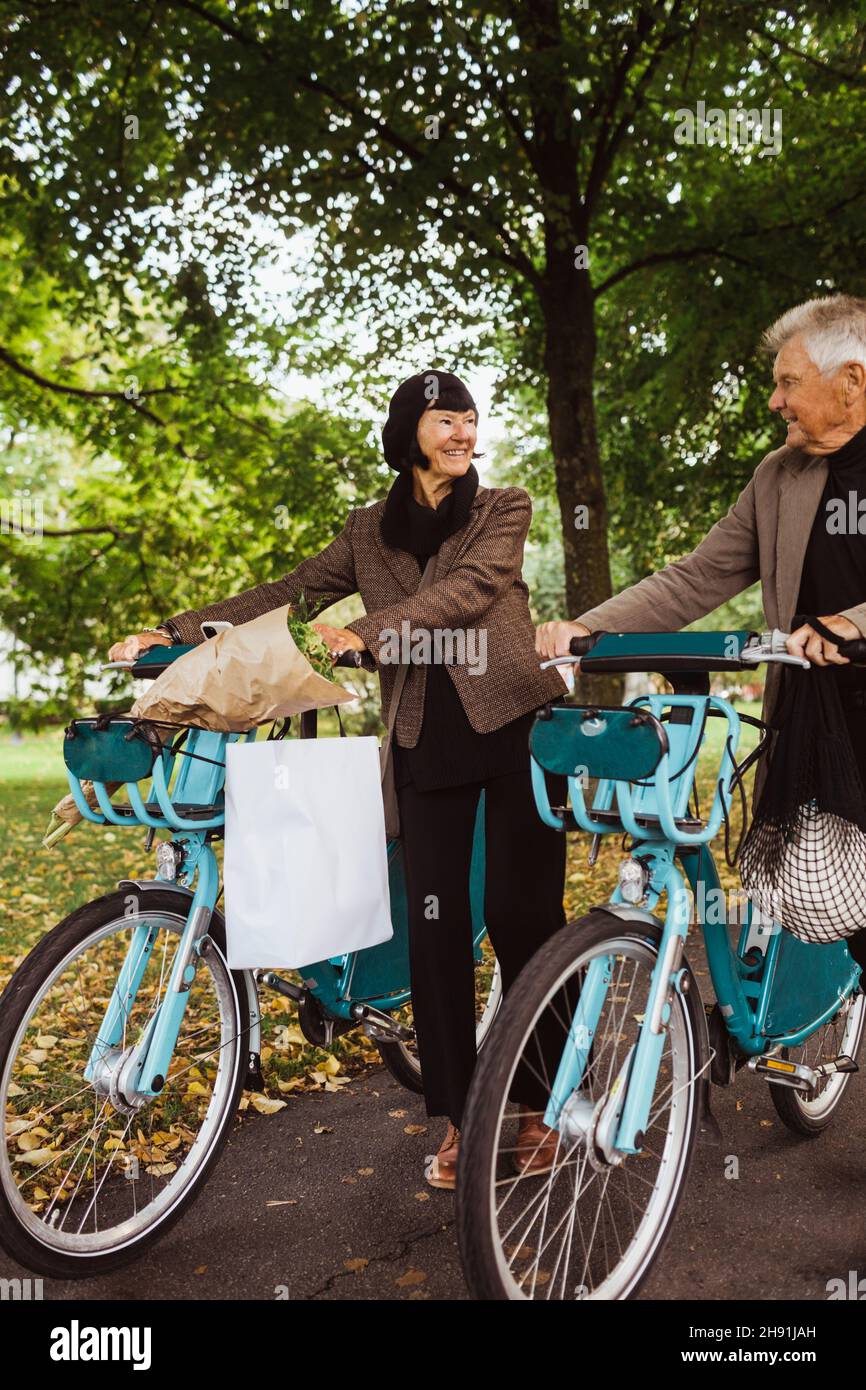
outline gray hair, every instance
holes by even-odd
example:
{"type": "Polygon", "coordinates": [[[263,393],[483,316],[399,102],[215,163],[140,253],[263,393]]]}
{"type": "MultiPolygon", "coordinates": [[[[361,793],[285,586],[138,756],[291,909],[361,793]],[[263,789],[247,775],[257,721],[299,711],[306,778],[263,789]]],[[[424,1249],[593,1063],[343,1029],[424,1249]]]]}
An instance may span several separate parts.
{"type": "Polygon", "coordinates": [[[857,361],[866,367],[866,300],[843,294],[837,294],[804,302],[782,314],[763,335],[760,348],[775,356],[794,336],[801,336],[805,347],[816,366],[825,377],[831,376],[848,361],[857,361]]]}

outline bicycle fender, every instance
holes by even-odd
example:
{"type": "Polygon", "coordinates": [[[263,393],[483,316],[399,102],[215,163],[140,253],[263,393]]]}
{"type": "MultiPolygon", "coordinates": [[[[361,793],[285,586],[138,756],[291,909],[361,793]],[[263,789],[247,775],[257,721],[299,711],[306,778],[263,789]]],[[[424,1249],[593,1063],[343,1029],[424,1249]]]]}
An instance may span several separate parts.
{"type": "Polygon", "coordinates": [[[607,903],[590,908],[593,912],[597,911],[614,915],[624,920],[632,920],[647,923],[659,928],[659,930],[663,930],[663,923],[650,911],[630,904],[620,903],[607,903]]]}

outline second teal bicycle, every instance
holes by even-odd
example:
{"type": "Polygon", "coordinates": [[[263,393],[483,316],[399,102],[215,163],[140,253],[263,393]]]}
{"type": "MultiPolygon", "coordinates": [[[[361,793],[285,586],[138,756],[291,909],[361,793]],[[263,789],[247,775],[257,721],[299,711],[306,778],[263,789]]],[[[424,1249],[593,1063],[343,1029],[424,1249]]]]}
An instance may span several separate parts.
{"type": "MultiPolygon", "coordinates": [[[[474,1076],[464,1121],[458,1188],[458,1228],[466,1278],[476,1298],[507,1300],[619,1300],[635,1297],[650,1273],[672,1226],[700,1129],[719,1133],[708,1107],[708,1084],[729,1085],[744,1064],[770,1082],[770,1096],[784,1124],[801,1136],[816,1136],[828,1126],[856,1069],[866,1014],[858,967],[843,941],[809,945],[755,912],[744,896],[723,895],[709,845],[724,825],[727,849],[731,806],[747,767],[766,750],[769,729],[709,692],[709,673],[748,670],[772,661],[809,665],[785,653],[785,634],[738,632],[598,634],[571,642],[583,672],[639,671],[665,674],[674,694],[644,694],[622,708],[558,703],[541,712],[530,735],[536,803],[543,821],[560,830],[584,830],[597,838],[613,835],[630,840],[612,898],[551,937],[526,966],[506,998],[474,1076]],[[524,1173],[516,1159],[517,1108],[509,1097],[518,1069],[535,1077],[542,1098],[538,1114],[556,1136],[551,1166],[538,1176],[524,1173]],[[724,747],[713,776],[714,800],[703,815],[694,799],[697,759],[711,719],[724,720],[724,747]],[[684,949],[692,910],[704,941],[716,1003],[706,1010],[684,949]],[[571,807],[550,806],[543,772],[567,774],[571,807]],[[743,722],[759,727],[762,741],[740,764],[737,754],[743,722]],[[590,778],[598,780],[591,807],[583,794],[590,778]]],[[[840,651],[859,664],[866,660],[866,640],[840,644],[840,651]]]]}

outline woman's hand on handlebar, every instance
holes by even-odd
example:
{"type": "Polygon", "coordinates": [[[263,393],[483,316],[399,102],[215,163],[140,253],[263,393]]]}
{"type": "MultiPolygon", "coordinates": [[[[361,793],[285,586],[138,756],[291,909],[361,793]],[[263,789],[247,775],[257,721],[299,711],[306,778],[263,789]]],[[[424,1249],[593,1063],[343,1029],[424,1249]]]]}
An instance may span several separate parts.
{"type": "Polygon", "coordinates": [[[362,652],[366,650],[366,645],[358,635],[349,629],[336,628],[328,624],[315,622],[311,625],[319,634],[328,648],[331,655],[334,660],[347,651],[357,651],[362,652]]]}
{"type": "MultiPolygon", "coordinates": [[[[810,663],[820,666],[826,666],[834,664],[850,664],[849,659],[841,655],[837,647],[824,639],[809,625],[805,624],[791,633],[786,642],[786,649],[790,654],[807,659],[810,663]]],[[[861,638],[862,634],[853,622],[839,614],[825,617],[819,615],[819,621],[844,641],[861,638]]]]}
{"type": "Polygon", "coordinates": [[[166,633],[158,632],[143,632],[126,637],[109,648],[108,661],[133,661],[145,650],[156,645],[172,645],[172,640],[166,633]]]}
{"type": "Polygon", "coordinates": [[[590,635],[589,629],[577,622],[561,621],[550,621],[537,626],[535,644],[536,652],[542,660],[550,660],[557,657],[569,655],[569,645],[572,638],[590,635]]]}

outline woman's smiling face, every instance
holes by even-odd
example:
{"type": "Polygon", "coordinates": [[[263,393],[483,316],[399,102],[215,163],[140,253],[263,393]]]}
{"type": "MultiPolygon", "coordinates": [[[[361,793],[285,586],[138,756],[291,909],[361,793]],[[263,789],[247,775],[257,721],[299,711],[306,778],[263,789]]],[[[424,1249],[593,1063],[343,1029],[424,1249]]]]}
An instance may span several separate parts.
{"type": "Polygon", "coordinates": [[[455,478],[465,474],[471,463],[477,436],[477,422],[475,410],[448,410],[438,406],[433,402],[422,415],[417,428],[417,442],[422,452],[429,461],[431,474],[455,478]]]}

